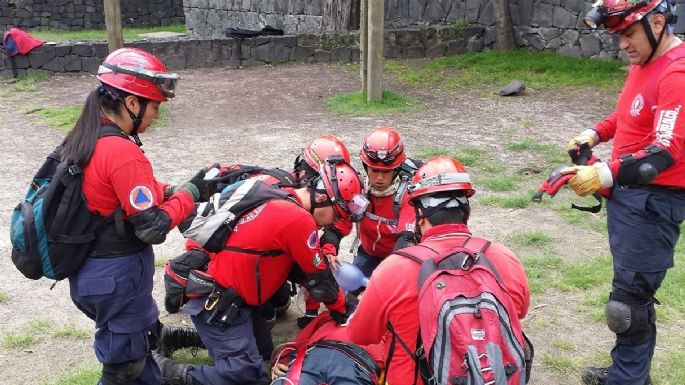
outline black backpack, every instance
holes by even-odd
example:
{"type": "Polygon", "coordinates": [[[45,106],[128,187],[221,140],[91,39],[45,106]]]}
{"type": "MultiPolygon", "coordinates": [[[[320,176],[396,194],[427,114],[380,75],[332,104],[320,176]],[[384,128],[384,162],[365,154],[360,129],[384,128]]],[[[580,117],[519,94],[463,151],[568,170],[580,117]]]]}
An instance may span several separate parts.
{"type": "MultiPolygon", "coordinates": [[[[10,234],[12,245],[12,261],[20,272],[30,279],[39,279],[43,277],[58,280],[66,278],[77,272],[93,248],[98,237],[114,219],[114,215],[103,217],[90,213],[87,208],[82,189],[83,170],[77,165],[61,162],[61,146],[58,146],[48,157],[33,178],[25,197],[14,210],[11,220],[10,234]]],[[[103,126],[99,136],[126,136],[119,128],[111,126],[103,126]]]]}

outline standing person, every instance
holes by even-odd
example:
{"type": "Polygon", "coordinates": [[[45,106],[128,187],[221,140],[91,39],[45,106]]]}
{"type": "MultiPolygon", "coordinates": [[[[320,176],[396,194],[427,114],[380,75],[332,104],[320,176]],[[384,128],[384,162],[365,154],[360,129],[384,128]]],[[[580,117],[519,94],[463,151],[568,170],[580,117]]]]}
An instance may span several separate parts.
{"type": "MultiPolygon", "coordinates": [[[[357,235],[359,243],[353,262],[363,272],[366,277],[370,277],[373,271],[383,259],[387,257],[394,250],[414,244],[414,228],[415,218],[413,209],[408,204],[409,196],[405,193],[409,180],[416,167],[415,162],[407,158],[400,135],[395,129],[385,126],[375,129],[366,135],[360,154],[363,165],[368,177],[368,196],[370,203],[369,208],[357,226],[357,235]]],[[[322,249],[334,269],[338,260],[337,256],[341,239],[352,231],[352,223],[348,221],[340,221],[336,225],[326,227],[322,236],[322,249]]],[[[306,311],[304,316],[298,319],[298,326],[303,328],[318,315],[319,303],[310,299],[306,303],[306,311]]]]}
{"type": "Polygon", "coordinates": [[[62,162],[72,162],[83,170],[83,192],[89,211],[100,216],[115,215],[114,223],[100,235],[91,254],[77,273],[69,278],[71,298],[78,308],[95,322],[96,330],[94,346],[97,358],[103,365],[100,385],[141,384],[160,384],[160,372],[149,351],[154,348],[161,324],[157,320],[159,312],[152,296],[154,261],[152,245],[162,243],[168,232],[193,211],[195,201],[208,198],[212,191],[212,185],[204,179],[204,169],[188,182],[175,186],[164,185],[154,178],[151,165],[141,149],[138,134],[143,133],[158,116],[160,104],[173,96],[178,75],[169,72],[160,60],[146,51],[130,48],[122,48],[111,53],[100,66],[97,77],[102,84],[88,95],[81,117],[62,143],[62,162]]]}
{"type": "Polygon", "coordinates": [[[587,196],[602,188],[613,188],[607,204],[608,233],[614,272],[611,291],[606,310],[608,327],[617,337],[611,356],[614,363],[608,368],[588,368],[583,377],[585,384],[630,385],[652,384],[649,373],[656,342],[655,294],[673,263],[674,248],[680,233],[680,225],[685,217],[685,122],[679,115],[685,100],[682,88],[685,84],[685,47],[673,33],[674,7],[670,0],[605,0],[597,5],[586,17],[590,26],[604,25],[609,33],[618,34],[619,47],[627,54],[630,65],[629,72],[615,111],[602,121],[571,140],[567,147],[573,157],[583,145],[591,147],[601,142],[614,141],[611,160],[588,166],[575,166],[561,172],[576,174],[568,183],[578,195],[587,196]]]}
{"type": "MultiPolygon", "coordinates": [[[[422,383],[421,378],[417,378],[418,367],[408,351],[417,352],[417,342],[419,331],[419,315],[418,288],[420,264],[397,251],[383,260],[374,272],[355,312],[349,320],[347,327],[348,336],[353,343],[363,345],[379,343],[386,335],[390,359],[386,369],[387,383],[394,385],[422,383]],[[393,333],[389,332],[391,324],[393,333]]],[[[469,198],[475,193],[466,169],[457,161],[448,157],[437,157],[426,161],[415,174],[410,185],[410,198],[416,213],[417,231],[421,236],[421,242],[416,246],[404,249],[420,255],[414,256],[424,261],[437,255],[442,255],[458,245],[481,251],[488,241],[472,235],[467,225],[470,215],[469,198]]],[[[511,317],[524,318],[529,306],[530,294],[524,268],[512,251],[500,244],[492,242],[487,246],[486,257],[499,273],[507,298],[497,298],[512,303],[515,310],[511,317]]]]}
{"type": "Polygon", "coordinates": [[[207,271],[224,293],[219,297],[217,308],[232,309],[235,313],[223,320],[221,315],[213,317],[213,302],[203,299],[192,299],[184,306],[214,362],[214,366],[178,365],[162,356],[156,356],[162,371],[163,383],[214,385],[269,383],[263,360],[258,350],[252,323],[256,310],[282,286],[295,265],[301,269],[303,277],[300,281],[314,298],[326,304],[339,324],[346,318],[345,298],[335,281],[319,246],[318,228],[335,222],[341,218],[359,218],[366,208],[362,182],[356,170],[341,159],[330,159],[319,167],[319,177],[309,180],[306,186],[297,188],[288,199],[272,199],[240,216],[222,251],[211,257],[207,271]]]}

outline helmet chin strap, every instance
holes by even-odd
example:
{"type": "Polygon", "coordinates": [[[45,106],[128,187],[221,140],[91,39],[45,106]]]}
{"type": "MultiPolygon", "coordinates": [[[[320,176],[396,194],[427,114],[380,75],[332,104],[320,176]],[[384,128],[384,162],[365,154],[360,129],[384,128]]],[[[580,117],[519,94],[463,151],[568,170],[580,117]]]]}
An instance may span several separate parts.
{"type": "Polygon", "coordinates": [[[138,130],[142,122],[142,117],[144,116],[148,103],[138,98],[139,104],[140,102],[141,107],[137,116],[128,108],[124,102],[124,105],[129,115],[133,122],[133,128],[129,134],[134,140],[134,141],[139,147],[143,145],[138,135],[138,130]]]}
{"type": "Polygon", "coordinates": [[[652,50],[649,56],[644,63],[645,65],[648,64],[654,55],[663,38],[668,27],[664,25],[660,34],[657,41],[654,35],[651,27],[648,21],[649,17],[644,17],[641,19],[641,23],[652,48],[652,50]]]}

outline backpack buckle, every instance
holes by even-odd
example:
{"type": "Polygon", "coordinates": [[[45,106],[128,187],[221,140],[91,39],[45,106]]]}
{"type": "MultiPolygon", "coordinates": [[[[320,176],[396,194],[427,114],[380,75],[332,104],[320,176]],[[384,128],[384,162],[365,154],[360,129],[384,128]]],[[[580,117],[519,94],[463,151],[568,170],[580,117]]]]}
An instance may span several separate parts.
{"type": "Polygon", "coordinates": [[[477,263],[480,258],[480,253],[476,251],[473,255],[469,254],[464,258],[461,264],[460,268],[465,271],[470,269],[471,267],[477,263]]]}
{"type": "Polygon", "coordinates": [[[80,174],[82,171],[81,167],[80,167],[77,165],[73,164],[68,167],[67,170],[68,171],[70,175],[74,176],[80,174]]]}

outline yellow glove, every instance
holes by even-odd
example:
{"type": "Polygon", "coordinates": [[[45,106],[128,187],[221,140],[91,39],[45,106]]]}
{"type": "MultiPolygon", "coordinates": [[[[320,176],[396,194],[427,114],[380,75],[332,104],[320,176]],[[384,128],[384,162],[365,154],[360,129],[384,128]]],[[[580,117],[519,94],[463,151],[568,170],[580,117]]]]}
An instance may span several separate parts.
{"type": "Polygon", "coordinates": [[[599,138],[595,130],[589,129],[584,131],[579,135],[570,140],[567,144],[567,151],[571,152],[572,151],[576,151],[580,146],[584,144],[588,144],[592,148],[599,142],[599,138]]]}
{"type": "Polygon", "coordinates": [[[594,193],[601,188],[611,187],[613,184],[613,177],[611,171],[606,163],[598,162],[590,166],[578,166],[566,167],[559,172],[562,174],[566,174],[575,173],[576,175],[567,182],[577,195],[585,197],[594,193]]]}

